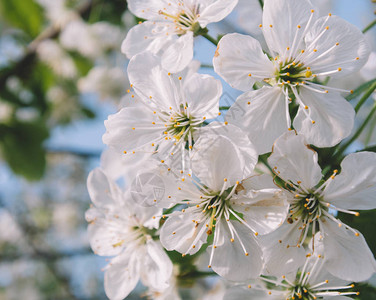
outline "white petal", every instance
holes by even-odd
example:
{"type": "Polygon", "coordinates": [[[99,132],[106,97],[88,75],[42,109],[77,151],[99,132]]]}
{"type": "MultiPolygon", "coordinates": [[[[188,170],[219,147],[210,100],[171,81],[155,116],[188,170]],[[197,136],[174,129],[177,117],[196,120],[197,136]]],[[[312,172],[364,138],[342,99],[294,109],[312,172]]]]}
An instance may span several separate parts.
{"type": "Polygon", "coordinates": [[[286,114],[286,102],[283,94],[280,88],[263,87],[262,89],[245,93],[239,97],[226,114],[226,120],[231,123],[237,126],[248,133],[249,138],[259,154],[270,152],[275,139],[278,137],[288,129],[286,114]]]}
{"type": "Polygon", "coordinates": [[[184,88],[185,98],[187,102],[189,107],[189,111],[191,115],[197,118],[204,118],[208,119],[217,118],[219,111],[219,100],[222,94],[222,87],[221,82],[213,77],[208,75],[198,74],[192,74],[184,83],[184,88]]]}
{"type": "MultiPolygon", "coordinates": [[[[127,251],[121,256],[119,256],[112,260],[105,274],[104,281],[104,286],[107,297],[112,300],[119,300],[123,299],[128,296],[131,291],[135,288],[137,283],[139,279],[139,272],[140,266],[136,255],[132,254],[131,251],[127,251]]],[[[139,249],[133,249],[137,251],[139,249]]]]}
{"type": "Polygon", "coordinates": [[[260,237],[261,243],[263,245],[265,265],[264,271],[266,274],[279,275],[285,275],[303,265],[306,260],[304,247],[297,247],[298,242],[301,232],[298,228],[303,224],[300,222],[295,222],[292,224],[285,222],[284,224],[270,234],[260,237]]]}
{"type": "Polygon", "coordinates": [[[155,114],[147,108],[141,107],[122,108],[118,113],[109,116],[107,120],[104,122],[106,127],[106,132],[103,136],[103,142],[108,145],[114,148],[125,155],[132,155],[131,151],[145,147],[152,149],[151,144],[163,134],[163,129],[157,128],[159,120],[155,114]],[[153,124],[154,121],[157,124],[153,124]]]}
{"type": "Polygon", "coordinates": [[[207,186],[213,191],[220,192],[225,181],[229,187],[235,185],[236,181],[240,181],[245,177],[244,174],[245,163],[243,158],[238,156],[239,152],[235,144],[234,144],[227,138],[219,134],[215,140],[212,134],[201,135],[194,147],[194,151],[192,155],[192,168],[195,175],[207,186]]]}
{"type": "Polygon", "coordinates": [[[324,199],[339,208],[350,209],[372,209],[376,208],[376,153],[368,152],[361,152],[347,155],[341,164],[341,173],[333,179],[329,185],[324,189],[324,199]]]}
{"type": "Polygon", "coordinates": [[[313,188],[320,180],[322,176],[320,167],[318,164],[318,156],[316,152],[307,147],[305,143],[304,136],[300,135],[296,135],[292,130],[278,138],[274,145],[272,154],[268,160],[270,165],[280,177],[287,181],[292,181],[294,184],[301,180],[301,185],[308,189],[313,188]]]}
{"type": "Polygon", "coordinates": [[[320,229],[323,233],[324,237],[323,241],[325,250],[325,257],[326,261],[325,266],[330,273],[339,278],[351,281],[363,281],[368,279],[376,270],[376,262],[362,234],[360,232],[358,236],[344,226],[340,227],[334,222],[329,219],[325,219],[320,222],[320,229]]]}
{"type": "Polygon", "coordinates": [[[203,28],[207,26],[207,24],[220,21],[226,17],[234,8],[239,0],[215,0],[217,1],[209,0],[200,1],[201,8],[199,13],[200,17],[198,19],[199,24],[203,28]]]}
{"type": "Polygon", "coordinates": [[[312,73],[317,74],[323,72],[335,71],[329,76],[334,77],[342,77],[359,70],[364,65],[368,58],[370,51],[369,47],[362,33],[358,28],[346,21],[336,16],[324,17],[317,20],[312,28],[309,29],[305,38],[307,51],[301,61],[307,62],[307,66],[311,67],[312,73]],[[324,31],[322,35],[319,39],[315,38],[324,31]],[[342,68],[340,72],[336,72],[338,68],[342,68]],[[328,50],[332,48],[334,50],[328,50]],[[313,51],[315,48],[316,52],[313,51]]]}
{"type": "Polygon", "coordinates": [[[213,64],[215,72],[220,75],[223,79],[233,87],[240,90],[245,91],[252,90],[253,84],[257,81],[261,81],[265,78],[273,77],[274,69],[274,65],[263,52],[260,43],[255,39],[249,36],[235,33],[225,35],[220,41],[217,48],[216,53],[213,59],[213,64]]]}
{"type": "MultiPolygon", "coordinates": [[[[163,16],[158,12],[164,8],[168,8],[171,9],[171,4],[169,7],[168,3],[171,1],[165,0],[161,0],[157,1],[153,0],[129,0],[127,1],[128,7],[128,9],[135,15],[140,18],[145,19],[160,20],[164,20],[164,16],[163,16]]],[[[174,3],[172,0],[172,4],[174,3]]]]}
{"type": "MultiPolygon", "coordinates": [[[[263,26],[263,30],[266,41],[270,49],[280,54],[284,53],[288,47],[292,50],[295,34],[297,34],[295,49],[301,49],[302,37],[308,21],[312,14],[313,7],[309,0],[281,0],[277,1],[271,0],[264,0],[263,26]],[[299,24],[301,28],[297,28],[299,24]]],[[[317,12],[313,13],[313,18],[317,13],[317,12]]]]}
{"type": "Polygon", "coordinates": [[[130,29],[126,37],[121,46],[121,51],[130,59],[135,55],[147,50],[151,52],[156,54],[167,47],[171,43],[174,38],[174,34],[170,34],[172,30],[171,25],[164,23],[160,22],[154,23],[156,22],[147,21],[137,25],[130,29]]]}
{"type": "Polygon", "coordinates": [[[163,225],[161,231],[160,240],[162,244],[168,251],[175,250],[181,253],[185,253],[192,254],[196,253],[207,240],[206,226],[204,225],[208,222],[203,222],[197,225],[191,221],[201,217],[197,214],[192,214],[187,211],[180,215],[170,216],[167,220],[163,225]],[[193,245],[195,246],[193,249],[193,245]]]}
{"type": "Polygon", "coordinates": [[[199,134],[199,138],[196,143],[196,145],[202,147],[202,145],[210,144],[210,141],[215,139],[220,136],[226,139],[235,145],[237,151],[237,155],[243,166],[243,178],[248,177],[253,171],[256,164],[258,160],[258,155],[253,144],[249,140],[244,131],[234,125],[230,124],[226,124],[218,122],[213,122],[208,125],[200,129],[199,134]]]}
{"type": "Polygon", "coordinates": [[[144,257],[143,264],[141,271],[141,278],[143,283],[147,286],[156,289],[161,290],[166,289],[169,285],[169,281],[172,274],[172,270],[173,266],[171,261],[159,243],[149,240],[146,245],[147,251],[147,255],[144,257]]]}
{"type": "Polygon", "coordinates": [[[239,197],[233,196],[230,201],[234,210],[242,214],[245,221],[254,231],[261,235],[267,234],[277,229],[284,221],[287,214],[288,208],[282,191],[278,189],[265,189],[261,190],[248,190],[244,196],[239,197]]]}
{"type": "Polygon", "coordinates": [[[347,137],[351,132],[354,122],[355,113],[353,108],[339,93],[330,91],[324,94],[315,92],[302,88],[300,91],[300,96],[305,105],[308,106],[307,112],[311,118],[308,118],[303,110],[306,110],[302,107],[299,107],[299,110],[293,122],[294,127],[299,134],[303,134],[306,138],[307,143],[312,144],[318,147],[331,147],[337,144],[343,139],[347,137]]]}
{"type": "Polygon", "coordinates": [[[189,31],[181,36],[168,47],[167,47],[162,56],[162,66],[163,68],[172,72],[178,72],[184,69],[192,61],[193,57],[193,32],[189,31]]]}
{"type": "Polygon", "coordinates": [[[88,190],[91,200],[97,208],[111,209],[119,203],[119,199],[121,194],[119,187],[105,175],[101,169],[97,168],[90,172],[87,181],[87,186],[88,190]]]}
{"type": "Polygon", "coordinates": [[[262,253],[259,245],[248,229],[243,225],[236,221],[231,222],[239,236],[246,250],[250,254],[246,256],[238,237],[234,236],[234,242],[230,241],[232,237],[226,221],[222,220],[216,226],[216,230],[220,229],[220,233],[224,240],[223,245],[218,245],[216,249],[214,249],[214,254],[212,262],[212,269],[221,276],[232,281],[244,281],[259,276],[261,272],[263,262],[262,261],[262,253]]]}

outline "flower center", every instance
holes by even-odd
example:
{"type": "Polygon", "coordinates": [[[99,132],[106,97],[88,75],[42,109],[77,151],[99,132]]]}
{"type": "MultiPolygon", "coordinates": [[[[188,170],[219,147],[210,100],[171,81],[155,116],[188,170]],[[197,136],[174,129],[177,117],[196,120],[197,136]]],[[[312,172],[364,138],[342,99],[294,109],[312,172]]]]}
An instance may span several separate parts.
{"type": "Polygon", "coordinates": [[[311,222],[316,219],[320,217],[324,209],[326,211],[328,210],[327,206],[322,203],[322,197],[317,193],[307,193],[302,195],[300,194],[295,195],[296,200],[292,202],[290,209],[291,218],[301,218],[309,222],[311,222]]]}
{"type": "Polygon", "coordinates": [[[299,85],[300,83],[304,83],[304,80],[310,79],[312,76],[312,72],[311,72],[309,67],[305,67],[302,63],[298,63],[294,60],[290,60],[290,61],[284,63],[282,62],[279,63],[275,74],[277,83],[282,85],[286,84],[299,85]]]}
{"type": "Polygon", "coordinates": [[[171,116],[170,118],[166,123],[166,125],[167,129],[165,133],[167,132],[172,136],[174,137],[176,141],[180,141],[182,138],[183,142],[188,140],[189,132],[192,134],[194,130],[194,127],[198,127],[196,126],[200,124],[195,124],[195,118],[189,116],[184,112],[182,113],[177,113],[171,116]]]}

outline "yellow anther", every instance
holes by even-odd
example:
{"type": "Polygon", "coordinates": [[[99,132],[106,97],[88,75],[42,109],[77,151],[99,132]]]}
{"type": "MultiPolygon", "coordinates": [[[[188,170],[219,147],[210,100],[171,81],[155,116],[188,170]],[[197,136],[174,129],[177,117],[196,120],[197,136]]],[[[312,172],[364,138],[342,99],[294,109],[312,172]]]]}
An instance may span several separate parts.
{"type": "Polygon", "coordinates": [[[316,123],[313,119],[311,123],[314,124],[316,123]]]}
{"type": "Polygon", "coordinates": [[[172,73],[168,72],[168,76],[171,76],[171,74],[172,73]]]}
{"type": "Polygon", "coordinates": [[[249,253],[247,252],[246,251],[245,256],[249,256],[249,253]]]}
{"type": "Polygon", "coordinates": [[[302,27],[299,25],[297,25],[297,28],[300,29],[302,27]]]}
{"type": "Polygon", "coordinates": [[[260,234],[257,232],[254,233],[256,237],[257,236],[260,234]]]}
{"type": "Polygon", "coordinates": [[[272,24],[269,25],[271,29],[273,26],[272,24]]]}
{"type": "Polygon", "coordinates": [[[179,80],[182,80],[182,77],[178,77],[179,80]]]}
{"type": "Polygon", "coordinates": [[[195,248],[197,246],[193,245],[192,248],[195,248]]]}
{"type": "Polygon", "coordinates": [[[219,112],[218,115],[219,117],[221,114],[221,112],[219,112]]]}
{"type": "Polygon", "coordinates": [[[161,163],[164,163],[166,161],[162,160],[161,159],[161,163]]]}
{"type": "Polygon", "coordinates": [[[208,268],[211,268],[211,265],[208,265],[208,268]]]}
{"type": "Polygon", "coordinates": [[[338,46],[339,45],[338,41],[335,45],[338,46]]]}
{"type": "Polygon", "coordinates": [[[262,26],[262,24],[259,24],[260,29],[262,26]]]}
{"type": "Polygon", "coordinates": [[[288,72],[285,74],[288,76],[290,76],[290,73],[288,72]]]}
{"type": "Polygon", "coordinates": [[[361,58],[357,57],[354,59],[358,60],[361,58]]]}
{"type": "Polygon", "coordinates": [[[224,181],[227,182],[227,178],[224,178],[224,181]]]}
{"type": "Polygon", "coordinates": [[[314,10],[312,8],[311,13],[314,13],[314,10]]]}
{"type": "Polygon", "coordinates": [[[355,236],[359,237],[360,234],[357,232],[356,231],[355,236]]]}
{"type": "Polygon", "coordinates": [[[330,29],[329,28],[329,26],[325,27],[326,30],[330,29]]]}
{"type": "Polygon", "coordinates": [[[308,78],[312,76],[312,72],[310,71],[306,71],[305,76],[306,77],[308,78]]]}
{"type": "Polygon", "coordinates": [[[232,244],[234,241],[234,239],[232,238],[230,240],[232,244]]]}
{"type": "Polygon", "coordinates": [[[253,75],[250,73],[247,75],[250,77],[253,75]]]}
{"type": "Polygon", "coordinates": [[[317,49],[313,49],[314,52],[317,52],[317,49]]]}
{"type": "Polygon", "coordinates": [[[250,105],[252,103],[248,101],[247,104],[250,105]]]}
{"type": "Polygon", "coordinates": [[[342,69],[343,68],[338,68],[338,71],[341,71],[342,69]]]}
{"type": "Polygon", "coordinates": [[[203,117],[203,120],[206,120],[206,117],[203,117]]]}
{"type": "Polygon", "coordinates": [[[308,106],[303,107],[306,109],[308,109],[308,106]]]}
{"type": "Polygon", "coordinates": [[[292,131],[292,128],[288,128],[289,131],[292,131]]]}
{"type": "Polygon", "coordinates": [[[123,151],[124,154],[127,154],[127,151],[123,151]]]}
{"type": "Polygon", "coordinates": [[[306,50],[301,50],[301,53],[304,53],[305,51],[306,50]]]}
{"type": "Polygon", "coordinates": [[[227,120],[226,122],[224,122],[225,125],[229,125],[228,124],[227,120]]]}
{"type": "Polygon", "coordinates": [[[251,285],[246,286],[250,289],[251,287],[251,285]]]}
{"type": "Polygon", "coordinates": [[[285,48],[288,50],[286,51],[290,50],[290,47],[285,48]]]}
{"type": "Polygon", "coordinates": [[[358,212],[356,212],[355,215],[357,217],[361,214],[358,212]]]}
{"type": "Polygon", "coordinates": [[[133,127],[132,130],[135,130],[135,127],[133,127]]]}

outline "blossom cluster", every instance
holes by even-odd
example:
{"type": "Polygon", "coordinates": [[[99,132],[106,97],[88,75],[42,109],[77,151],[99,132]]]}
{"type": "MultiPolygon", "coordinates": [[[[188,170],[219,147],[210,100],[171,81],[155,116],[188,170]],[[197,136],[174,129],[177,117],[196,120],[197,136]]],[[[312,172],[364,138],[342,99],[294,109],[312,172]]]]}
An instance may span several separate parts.
{"type": "Polygon", "coordinates": [[[87,212],[91,246],[97,255],[113,257],[105,269],[105,292],[110,299],[124,299],[135,287],[140,279],[147,288],[146,295],[153,299],[180,299],[178,287],[186,277],[215,272],[227,282],[222,299],[348,299],[347,295],[357,295],[352,283],[367,280],[376,270],[376,262],[362,234],[341,221],[339,212],[361,217],[358,210],[376,209],[376,153],[370,152],[350,153],[338,162],[337,169],[320,161],[319,148],[339,149],[335,146],[352,133],[356,111],[343,95],[354,92],[328,86],[327,78],[339,78],[357,72],[367,61],[370,49],[362,33],[354,26],[332,14],[322,15],[309,0],[264,0],[259,39],[239,33],[226,34],[219,41],[213,59],[214,72],[234,88],[243,92],[225,114],[218,105],[223,91],[221,81],[209,75],[198,73],[201,64],[193,59],[195,38],[201,35],[217,45],[216,40],[208,35],[207,25],[224,19],[237,4],[237,0],[142,0],[129,0],[128,5],[130,11],[142,21],[128,32],[121,49],[130,60],[127,71],[131,87],[119,111],[108,117],[103,142],[110,147],[102,156],[102,166],[91,172],[88,179],[88,189],[93,205],[87,212]]]}

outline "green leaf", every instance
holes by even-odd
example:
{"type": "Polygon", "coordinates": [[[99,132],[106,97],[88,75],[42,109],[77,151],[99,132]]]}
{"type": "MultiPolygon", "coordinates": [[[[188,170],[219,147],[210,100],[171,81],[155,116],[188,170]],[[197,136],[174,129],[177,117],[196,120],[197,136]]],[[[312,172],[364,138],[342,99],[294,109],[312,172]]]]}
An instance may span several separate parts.
{"type": "Polygon", "coordinates": [[[30,35],[31,38],[35,38],[40,32],[42,26],[43,18],[43,10],[35,1],[31,0],[2,0],[0,3],[0,12],[3,18],[11,25],[21,29],[25,32],[30,35]]]}
{"type": "Polygon", "coordinates": [[[46,164],[45,151],[42,144],[49,135],[48,131],[44,124],[40,122],[14,122],[8,126],[2,125],[0,128],[0,137],[2,152],[3,156],[14,173],[22,176],[29,180],[38,180],[43,176],[46,164]]]}
{"type": "Polygon", "coordinates": [[[69,51],[69,53],[75,64],[81,76],[86,76],[89,71],[93,68],[93,62],[89,59],[83,56],[77,52],[73,51],[69,51]]]}

